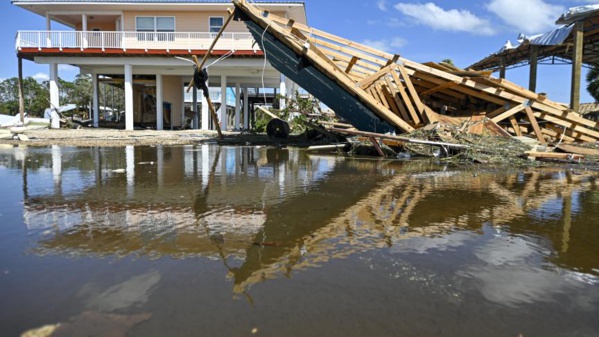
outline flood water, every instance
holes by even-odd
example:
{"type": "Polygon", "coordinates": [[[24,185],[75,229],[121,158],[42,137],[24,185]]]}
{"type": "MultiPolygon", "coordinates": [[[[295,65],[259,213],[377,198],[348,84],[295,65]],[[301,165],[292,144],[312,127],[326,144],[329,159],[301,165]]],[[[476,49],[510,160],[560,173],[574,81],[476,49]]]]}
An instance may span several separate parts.
{"type": "Polygon", "coordinates": [[[311,155],[297,149],[200,145],[180,147],[80,148],[55,146],[46,148],[8,147],[0,149],[0,331],[2,336],[18,336],[28,330],[62,323],[53,333],[62,336],[433,336],[599,336],[599,193],[596,173],[562,168],[523,169],[459,168],[426,161],[384,161],[311,155]]]}

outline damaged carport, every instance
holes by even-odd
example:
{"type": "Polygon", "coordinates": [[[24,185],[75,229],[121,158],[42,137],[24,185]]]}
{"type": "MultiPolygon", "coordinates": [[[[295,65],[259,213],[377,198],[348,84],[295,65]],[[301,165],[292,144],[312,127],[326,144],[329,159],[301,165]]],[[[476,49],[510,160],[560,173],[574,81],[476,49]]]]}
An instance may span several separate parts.
{"type": "Polygon", "coordinates": [[[481,124],[490,126],[494,130],[498,124],[511,135],[533,137],[543,145],[550,141],[575,142],[594,142],[598,140],[597,123],[583,118],[564,105],[552,101],[544,95],[526,89],[506,80],[492,77],[490,71],[463,70],[447,64],[427,63],[421,64],[396,55],[383,52],[295,22],[272,14],[244,1],[235,0],[236,18],[244,21],[272,65],[334,110],[337,115],[348,121],[359,131],[382,133],[390,132],[409,133],[440,120],[480,117],[481,124]]]}

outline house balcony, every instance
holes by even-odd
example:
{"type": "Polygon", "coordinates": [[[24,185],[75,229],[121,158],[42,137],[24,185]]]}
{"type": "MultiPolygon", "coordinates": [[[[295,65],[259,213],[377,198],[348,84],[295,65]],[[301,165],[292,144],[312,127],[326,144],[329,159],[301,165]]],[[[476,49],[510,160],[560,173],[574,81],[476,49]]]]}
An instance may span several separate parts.
{"type": "MultiPolygon", "coordinates": [[[[24,56],[55,55],[88,55],[105,54],[142,55],[146,54],[157,55],[178,55],[201,54],[208,50],[217,34],[208,32],[142,32],[120,31],[18,31],[16,38],[16,49],[19,54],[24,56]]],[[[217,42],[213,50],[214,55],[220,55],[231,52],[239,56],[259,56],[263,55],[250,33],[223,33],[217,42]]]]}

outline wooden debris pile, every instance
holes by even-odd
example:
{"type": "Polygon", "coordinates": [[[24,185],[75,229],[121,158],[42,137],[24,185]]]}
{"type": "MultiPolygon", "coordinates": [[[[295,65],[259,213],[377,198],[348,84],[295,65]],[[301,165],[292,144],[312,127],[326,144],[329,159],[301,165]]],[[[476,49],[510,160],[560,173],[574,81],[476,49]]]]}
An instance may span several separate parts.
{"type": "Polygon", "coordinates": [[[321,87],[305,88],[359,130],[379,132],[365,127],[360,115],[370,113],[361,109],[352,110],[354,106],[364,106],[398,133],[408,133],[436,122],[451,124],[453,118],[469,118],[485,121],[486,129],[495,129],[498,134],[533,137],[543,144],[554,141],[569,142],[596,142],[599,138],[598,123],[584,118],[564,105],[552,101],[543,94],[535,93],[506,80],[492,77],[490,71],[474,71],[464,70],[445,63],[418,63],[399,56],[387,53],[272,14],[242,0],[233,0],[237,12],[242,14],[238,19],[244,20],[262,48],[266,47],[266,56],[273,66],[299,84],[305,86],[302,80],[308,75],[339,87],[341,92],[338,99],[331,98],[330,92],[320,91],[321,87]],[[285,64],[297,61],[296,67],[310,67],[309,72],[303,72],[285,64]],[[355,100],[355,105],[347,104],[348,97],[355,100]],[[292,54],[279,51],[285,48],[294,53],[292,54]]]}

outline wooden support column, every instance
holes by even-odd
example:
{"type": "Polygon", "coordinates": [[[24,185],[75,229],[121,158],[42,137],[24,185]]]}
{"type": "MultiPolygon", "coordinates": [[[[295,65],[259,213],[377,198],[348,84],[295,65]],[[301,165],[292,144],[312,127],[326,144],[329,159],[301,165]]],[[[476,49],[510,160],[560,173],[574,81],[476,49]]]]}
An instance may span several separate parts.
{"type": "Polygon", "coordinates": [[[529,79],[529,90],[533,92],[536,92],[537,77],[538,55],[538,46],[532,45],[530,48],[530,57],[529,64],[530,62],[529,79]]]}
{"type": "Polygon", "coordinates": [[[499,76],[501,79],[505,79],[506,75],[506,58],[505,56],[501,56],[500,61],[500,67],[499,76]]]}
{"type": "Polygon", "coordinates": [[[571,91],[570,108],[575,111],[578,111],[580,106],[580,88],[582,64],[583,49],[584,27],[584,21],[580,21],[575,24],[574,31],[574,44],[572,60],[572,76],[571,91]]]}
{"type": "Polygon", "coordinates": [[[24,126],[24,97],[23,80],[22,61],[22,57],[18,55],[18,80],[19,102],[19,109],[20,121],[24,126]]]}

